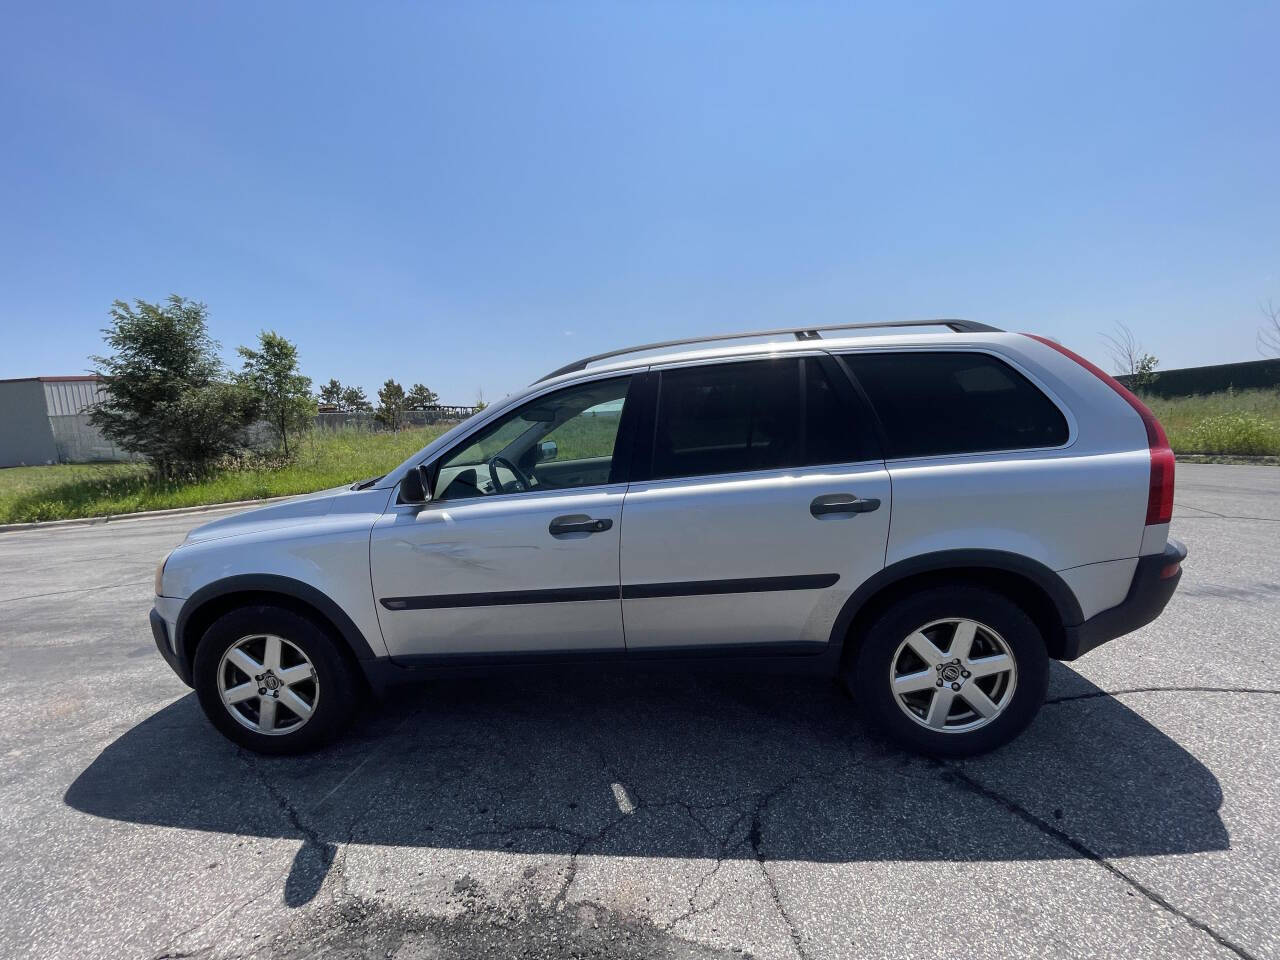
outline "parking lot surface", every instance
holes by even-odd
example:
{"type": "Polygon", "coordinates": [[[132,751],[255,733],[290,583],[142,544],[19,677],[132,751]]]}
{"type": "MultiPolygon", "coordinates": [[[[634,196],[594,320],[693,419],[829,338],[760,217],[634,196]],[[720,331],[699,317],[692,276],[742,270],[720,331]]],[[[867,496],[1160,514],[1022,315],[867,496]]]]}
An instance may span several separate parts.
{"type": "Polygon", "coordinates": [[[1280,469],[1179,464],[1174,532],[1191,550],[1180,589],[1161,620],[1053,672],[1048,703],[1028,733],[998,754],[946,764],[901,754],[862,728],[845,698],[826,682],[758,677],[565,675],[437,682],[365,710],[351,735],[318,755],[270,760],[239,750],[212,730],[189,692],[156,654],[147,623],[154,564],[207,514],[0,533],[0,957],[914,957],[1280,957],[1280,469]]]}

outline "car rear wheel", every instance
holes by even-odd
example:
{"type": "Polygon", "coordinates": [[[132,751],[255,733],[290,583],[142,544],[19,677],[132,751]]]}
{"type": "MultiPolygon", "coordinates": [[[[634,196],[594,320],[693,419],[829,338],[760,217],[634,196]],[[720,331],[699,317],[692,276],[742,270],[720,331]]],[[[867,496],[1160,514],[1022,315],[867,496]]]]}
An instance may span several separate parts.
{"type": "Polygon", "coordinates": [[[194,667],[196,692],[207,717],[228,739],[260,753],[281,754],[311,750],[338,735],[350,720],[359,693],[353,669],[328,633],[310,620],[290,610],[271,606],[254,606],[234,610],[219,618],[206,632],[197,649],[194,667]]]}
{"type": "Polygon", "coordinates": [[[926,754],[959,757],[983,753],[1007,743],[1026,728],[1043,702],[1048,678],[1048,659],[1043,639],[1034,623],[1020,607],[1002,594],[976,586],[936,587],[901,599],[884,611],[872,624],[846,668],[844,679],[865,718],[900,744],[926,754]]]}

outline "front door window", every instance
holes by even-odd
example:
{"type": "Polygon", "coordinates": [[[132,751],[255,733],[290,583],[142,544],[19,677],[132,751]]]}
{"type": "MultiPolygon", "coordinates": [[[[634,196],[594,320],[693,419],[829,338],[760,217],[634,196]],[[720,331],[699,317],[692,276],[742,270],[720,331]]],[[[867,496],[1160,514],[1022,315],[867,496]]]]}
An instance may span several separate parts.
{"type": "Polygon", "coordinates": [[[448,454],[441,463],[435,481],[435,500],[449,501],[531,491],[565,489],[610,483],[618,432],[631,378],[627,376],[580,384],[530,401],[489,425],[468,441],[466,447],[448,454]]]}

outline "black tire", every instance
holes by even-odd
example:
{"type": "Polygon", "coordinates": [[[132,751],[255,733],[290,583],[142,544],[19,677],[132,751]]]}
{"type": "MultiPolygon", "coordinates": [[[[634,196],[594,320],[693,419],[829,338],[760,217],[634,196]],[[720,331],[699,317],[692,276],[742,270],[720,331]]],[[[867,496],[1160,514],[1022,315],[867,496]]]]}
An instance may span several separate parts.
{"type": "Polygon", "coordinates": [[[255,752],[266,754],[291,754],[312,750],[331,741],[347,727],[359,700],[360,689],[354,669],[331,635],[311,620],[290,610],[274,606],[256,605],[236,609],[223,615],[208,628],[198,645],[194,663],[195,689],[204,712],[212,724],[230,740],[255,752]],[[218,686],[218,672],[224,654],[244,637],[266,633],[282,638],[303,652],[314,669],[315,711],[294,731],[270,735],[250,729],[232,715],[231,708],[223,703],[218,686]]]}
{"type": "Polygon", "coordinates": [[[1048,683],[1048,658],[1043,637],[1031,618],[1011,599],[995,591],[970,584],[929,588],[898,600],[880,614],[867,631],[842,675],[862,717],[901,746],[929,756],[964,757],[984,753],[1009,743],[1029,725],[1043,703],[1048,683]],[[1016,664],[1016,683],[1004,709],[985,725],[966,731],[943,731],[924,726],[901,708],[889,680],[892,661],[906,638],[925,625],[950,618],[973,620],[994,630],[1003,640],[1016,664]]]}

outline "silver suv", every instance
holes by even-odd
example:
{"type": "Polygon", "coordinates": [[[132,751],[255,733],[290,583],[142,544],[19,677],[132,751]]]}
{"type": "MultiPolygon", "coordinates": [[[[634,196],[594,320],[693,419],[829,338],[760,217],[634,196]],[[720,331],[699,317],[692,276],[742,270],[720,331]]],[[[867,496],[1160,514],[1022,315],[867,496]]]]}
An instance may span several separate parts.
{"type": "Polygon", "coordinates": [[[1168,537],[1175,460],[1151,411],[1118,382],[1057,343],[961,320],[768,331],[646,345],[576,361],[449,431],[385,476],[211,522],[193,531],[157,570],[152,627],[159,650],[225,736],[255,751],[281,753],[313,748],[342,731],[362,695],[408,680],[495,665],[580,660],[690,669],[708,665],[828,674],[846,684],[867,720],[908,748],[938,755],[971,755],[1006,743],[1029,724],[1045,696],[1049,659],[1070,660],[1157,617],[1177,586],[1186,549],[1168,537]],[[888,335],[822,336],[859,326],[888,328],[888,335]]]}

